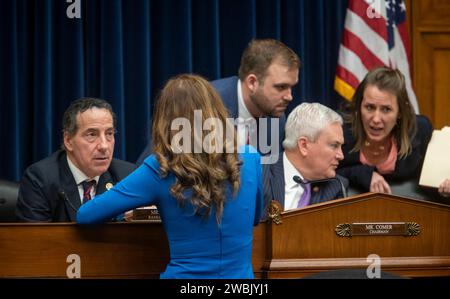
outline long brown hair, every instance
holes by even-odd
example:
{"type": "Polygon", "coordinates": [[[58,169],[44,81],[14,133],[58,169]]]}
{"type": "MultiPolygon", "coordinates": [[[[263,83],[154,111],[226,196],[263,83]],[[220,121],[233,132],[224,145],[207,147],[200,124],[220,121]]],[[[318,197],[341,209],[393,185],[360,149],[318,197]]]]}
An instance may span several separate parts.
{"type": "Polygon", "coordinates": [[[364,96],[364,92],[367,86],[375,86],[382,91],[387,91],[391,93],[396,97],[399,109],[398,120],[391,133],[394,137],[398,146],[398,155],[401,159],[406,157],[412,150],[411,140],[415,136],[417,129],[415,114],[407,93],[404,75],[400,71],[385,67],[377,67],[369,72],[358,86],[350,104],[349,112],[345,117],[346,122],[351,124],[353,135],[356,141],[355,146],[351,151],[356,151],[361,150],[367,137],[363,127],[361,116],[361,107],[364,96]]]}
{"type": "MultiPolygon", "coordinates": [[[[152,138],[153,150],[160,165],[160,173],[162,177],[166,177],[170,171],[175,174],[176,180],[170,189],[171,194],[177,199],[180,205],[184,205],[185,201],[184,191],[193,191],[189,198],[195,209],[195,213],[206,217],[210,215],[211,209],[215,209],[217,222],[220,223],[226,198],[225,186],[229,183],[235,196],[240,186],[240,164],[236,148],[236,137],[233,124],[226,121],[228,113],[219,95],[207,80],[197,75],[183,74],[170,79],[161,92],[157,101],[154,112],[152,132],[152,138]],[[210,153],[203,150],[199,152],[194,149],[195,145],[203,144],[194,131],[194,111],[201,111],[203,125],[208,118],[212,118],[221,123],[224,130],[233,130],[232,138],[223,134],[214,137],[220,138],[223,146],[210,153]],[[188,119],[191,125],[190,140],[182,141],[191,144],[180,153],[174,150],[172,143],[174,136],[181,132],[172,128],[172,122],[178,118],[188,119]],[[230,151],[230,147],[235,150],[230,151]]],[[[206,134],[211,135],[223,133],[216,130],[206,130],[206,134]]]]}

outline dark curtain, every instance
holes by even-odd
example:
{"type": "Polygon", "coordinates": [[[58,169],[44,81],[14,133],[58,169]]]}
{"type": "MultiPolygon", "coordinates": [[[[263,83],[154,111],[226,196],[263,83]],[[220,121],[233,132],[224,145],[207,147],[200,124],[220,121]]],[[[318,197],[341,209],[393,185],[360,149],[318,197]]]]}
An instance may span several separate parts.
{"type": "Polygon", "coordinates": [[[303,101],[316,101],[337,109],[340,100],[333,90],[333,82],[340,40],[348,1],[312,0],[71,0],[81,2],[81,18],[69,18],[67,14],[68,7],[74,4],[63,0],[1,0],[0,5],[0,68],[0,178],[19,180],[26,166],[51,154],[60,146],[62,114],[72,100],[80,97],[89,96],[104,98],[111,103],[118,117],[115,157],[134,162],[146,144],[150,128],[153,102],[157,93],[167,79],[176,74],[190,72],[200,74],[211,80],[237,74],[241,53],[251,38],[275,38],[284,42],[298,53],[302,61],[299,83],[294,92],[294,99],[288,111],[303,101]]]}

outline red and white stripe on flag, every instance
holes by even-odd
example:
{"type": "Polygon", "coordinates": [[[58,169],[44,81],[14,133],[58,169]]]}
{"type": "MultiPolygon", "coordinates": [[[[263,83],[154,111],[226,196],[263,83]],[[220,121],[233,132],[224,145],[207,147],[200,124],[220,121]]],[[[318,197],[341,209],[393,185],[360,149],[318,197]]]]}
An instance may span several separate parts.
{"type": "Polygon", "coordinates": [[[337,70],[335,80],[335,88],[346,100],[351,100],[358,85],[363,79],[368,71],[378,66],[388,66],[401,71],[405,77],[409,98],[417,114],[419,112],[417,100],[412,85],[409,63],[409,43],[406,25],[406,8],[403,0],[350,0],[347,10],[342,41],[340,46],[337,70]]]}

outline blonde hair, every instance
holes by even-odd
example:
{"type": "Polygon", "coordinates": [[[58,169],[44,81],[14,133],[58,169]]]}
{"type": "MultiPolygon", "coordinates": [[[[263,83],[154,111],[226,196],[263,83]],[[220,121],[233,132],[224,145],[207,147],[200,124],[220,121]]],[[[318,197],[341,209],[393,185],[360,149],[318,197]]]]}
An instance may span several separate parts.
{"type": "MultiPolygon", "coordinates": [[[[188,119],[193,124],[195,110],[200,110],[202,114],[202,122],[211,117],[220,121],[224,128],[231,125],[226,121],[228,113],[219,95],[207,80],[197,75],[189,74],[183,74],[170,79],[161,92],[155,106],[152,131],[152,138],[153,150],[160,165],[160,173],[162,177],[166,177],[170,171],[176,176],[176,180],[170,189],[171,194],[177,199],[180,205],[184,205],[186,199],[184,191],[191,190],[190,200],[195,209],[195,214],[207,217],[211,214],[211,209],[215,209],[217,222],[220,223],[226,198],[226,184],[230,184],[234,196],[240,187],[240,164],[236,148],[236,133],[231,139],[226,136],[219,136],[223,141],[223,150],[217,150],[211,153],[202,152],[196,153],[193,149],[198,141],[191,129],[191,150],[187,152],[175,153],[171,145],[172,138],[179,132],[171,128],[171,122],[178,118],[188,119]],[[231,146],[234,151],[226,151],[231,146]]],[[[208,133],[213,135],[215,130],[208,133]]]]}

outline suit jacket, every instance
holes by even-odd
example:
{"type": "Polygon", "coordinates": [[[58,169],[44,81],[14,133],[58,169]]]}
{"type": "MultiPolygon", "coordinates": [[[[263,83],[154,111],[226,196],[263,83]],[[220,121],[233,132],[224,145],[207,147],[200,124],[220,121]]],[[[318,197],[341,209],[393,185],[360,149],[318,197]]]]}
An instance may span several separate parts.
{"type": "MultiPolygon", "coordinates": [[[[217,80],[211,82],[212,85],[220,95],[225,106],[228,110],[230,117],[235,119],[239,117],[238,104],[238,91],[237,89],[238,77],[236,76],[226,78],[217,80]]],[[[280,152],[282,147],[281,145],[284,138],[284,129],[286,120],[286,116],[284,114],[279,118],[278,139],[278,148],[280,152]]],[[[142,164],[146,157],[151,154],[151,137],[146,147],[139,157],[136,163],[138,165],[142,164]]],[[[272,144],[271,135],[271,118],[268,118],[267,123],[267,145],[272,144]]],[[[279,154],[277,153],[263,153],[262,154],[258,144],[258,150],[262,155],[271,154],[279,154]]]]}
{"type": "MultiPolygon", "coordinates": [[[[19,194],[16,209],[16,214],[20,220],[32,222],[71,222],[76,220],[76,213],[81,204],[80,196],[77,185],[68,164],[65,151],[59,150],[50,156],[34,164],[27,168],[20,183],[19,194]]],[[[110,183],[114,184],[121,180],[134,170],[136,166],[131,163],[116,159],[113,159],[107,172],[103,173],[99,178],[96,194],[100,194],[106,191],[106,184],[110,183]]]]}
{"type": "MultiPolygon", "coordinates": [[[[433,128],[429,120],[424,116],[416,115],[417,127],[417,132],[411,142],[412,146],[412,152],[404,159],[397,159],[394,172],[390,174],[383,175],[387,182],[396,182],[419,177],[423,161],[429,141],[433,132],[433,128]]],[[[353,152],[349,152],[353,149],[356,142],[351,131],[349,123],[344,126],[344,135],[345,143],[343,146],[344,160],[340,162],[339,167],[337,172],[348,179],[352,185],[365,191],[370,190],[370,184],[373,172],[375,167],[361,164],[359,157],[361,151],[353,152]]]]}
{"type": "MultiPolygon", "coordinates": [[[[278,161],[274,164],[269,164],[263,165],[263,174],[264,198],[266,207],[268,206],[271,200],[275,200],[279,202],[284,210],[285,192],[285,187],[283,155],[281,152],[278,161]]],[[[335,177],[339,180],[331,180],[323,182],[311,184],[311,196],[310,205],[344,197],[342,186],[347,190],[348,184],[348,180],[345,178],[338,175],[335,177]]]]}

